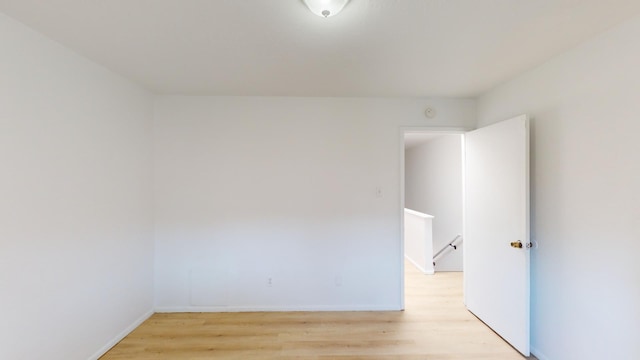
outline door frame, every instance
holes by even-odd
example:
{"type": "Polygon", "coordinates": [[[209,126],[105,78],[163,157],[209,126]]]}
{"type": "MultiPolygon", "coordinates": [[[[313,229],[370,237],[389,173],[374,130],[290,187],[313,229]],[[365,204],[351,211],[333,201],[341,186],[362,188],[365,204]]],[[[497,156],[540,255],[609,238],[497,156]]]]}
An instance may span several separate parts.
{"type": "MultiPolygon", "coordinates": [[[[400,127],[399,132],[400,182],[400,199],[399,204],[400,226],[400,252],[399,256],[400,274],[400,300],[401,310],[405,310],[405,289],[404,242],[404,219],[405,197],[405,143],[404,139],[406,134],[417,133],[435,133],[443,135],[462,135],[462,145],[464,151],[464,134],[474,129],[459,127],[409,126],[411,127],[400,127]]],[[[464,153],[463,151],[462,178],[462,193],[463,207],[465,200],[464,188],[465,186],[464,161],[464,153]]],[[[464,212],[463,213],[463,230],[465,225],[464,212]]]]}

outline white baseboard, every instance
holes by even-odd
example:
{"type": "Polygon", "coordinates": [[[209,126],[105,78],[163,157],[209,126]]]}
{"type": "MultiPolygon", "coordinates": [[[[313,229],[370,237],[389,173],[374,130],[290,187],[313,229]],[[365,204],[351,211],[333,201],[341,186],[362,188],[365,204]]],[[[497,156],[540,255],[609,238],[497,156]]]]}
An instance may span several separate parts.
{"type": "Polygon", "coordinates": [[[542,360],[550,360],[547,356],[543,354],[537,349],[532,346],[531,349],[531,354],[535,356],[537,359],[542,360]]]}
{"type": "Polygon", "coordinates": [[[435,270],[427,270],[425,269],[410,257],[409,256],[405,254],[405,259],[406,259],[419,269],[422,273],[429,275],[433,275],[435,274],[435,270]]]}
{"type": "Polygon", "coordinates": [[[371,305],[369,306],[189,306],[177,307],[173,306],[163,307],[156,307],[155,312],[161,313],[216,312],[318,312],[341,311],[401,311],[401,308],[397,306],[389,306],[371,305]]]}
{"type": "Polygon", "coordinates": [[[99,350],[91,356],[88,360],[97,360],[128,335],[150,317],[154,314],[154,310],[150,310],[135,321],[105,345],[99,350]]]}

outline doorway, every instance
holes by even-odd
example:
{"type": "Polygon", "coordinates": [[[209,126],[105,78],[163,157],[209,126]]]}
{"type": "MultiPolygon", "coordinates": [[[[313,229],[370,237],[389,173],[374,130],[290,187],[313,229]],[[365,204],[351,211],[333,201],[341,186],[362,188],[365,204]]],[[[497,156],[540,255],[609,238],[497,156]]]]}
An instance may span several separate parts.
{"type": "MultiPolygon", "coordinates": [[[[408,243],[403,246],[403,263],[417,269],[424,274],[433,274],[434,269],[437,272],[463,272],[463,241],[462,237],[463,221],[463,180],[464,132],[459,130],[447,131],[428,129],[402,129],[402,188],[401,192],[403,215],[403,221],[411,213],[417,212],[418,216],[423,215],[426,220],[425,228],[429,228],[431,244],[418,247],[408,243]],[[420,257],[412,255],[417,247],[420,257]],[[422,249],[430,246],[424,257],[422,249]],[[427,267],[419,266],[426,261],[427,267]],[[406,215],[403,209],[408,209],[406,215]],[[436,255],[435,262],[432,258],[436,255]]],[[[411,237],[411,230],[406,228],[407,236],[411,237]]]]}
{"type": "MultiPolygon", "coordinates": [[[[465,133],[461,151],[464,156],[462,160],[462,207],[464,215],[462,219],[465,245],[464,258],[464,303],[467,309],[526,357],[530,352],[529,269],[530,251],[534,246],[529,239],[529,120],[527,115],[520,115],[515,117],[465,133]]],[[[412,155],[405,156],[406,133],[420,133],[429,132],[430,128],[412,131],[402,130],[401,173],[401,218],[405,220],[405,197],[411,196],[406,190],[409,186],[405,173],[412,155]]],[[[405,255],[405,229],[409,223],[403,221],[401,254],[405,255]]],[[[404,258],[401,268],[404,270],[404,258]]],[[[432,176],[439,172],[434,170],[432,176]]],[[[404,287],[402,295],[404,302],[404,287]]]]}

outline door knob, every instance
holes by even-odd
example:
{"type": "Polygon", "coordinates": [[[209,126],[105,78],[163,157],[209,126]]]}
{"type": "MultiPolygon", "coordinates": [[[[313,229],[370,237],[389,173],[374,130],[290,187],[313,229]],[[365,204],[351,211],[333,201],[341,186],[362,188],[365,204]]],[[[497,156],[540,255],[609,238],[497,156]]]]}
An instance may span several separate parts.
{"type": "Polygon", "coordinates": [[[521,241],[519,239],[518,241],[512,242],[510,243],[511,247],[515,248],[519,248],[519,249],[523,248],[523,245],[521,241]]]}

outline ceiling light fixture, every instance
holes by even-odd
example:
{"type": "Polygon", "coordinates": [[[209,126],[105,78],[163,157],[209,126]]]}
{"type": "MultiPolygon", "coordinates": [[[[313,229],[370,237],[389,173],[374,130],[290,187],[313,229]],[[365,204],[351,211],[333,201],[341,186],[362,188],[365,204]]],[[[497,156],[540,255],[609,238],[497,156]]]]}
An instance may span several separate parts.
{"type": "Polygon", "coordinates": [[[319,16],[327,18],[338,14],[345,6],[350,0],[303,0],[307,7],[315,14],[319,16]]]}

